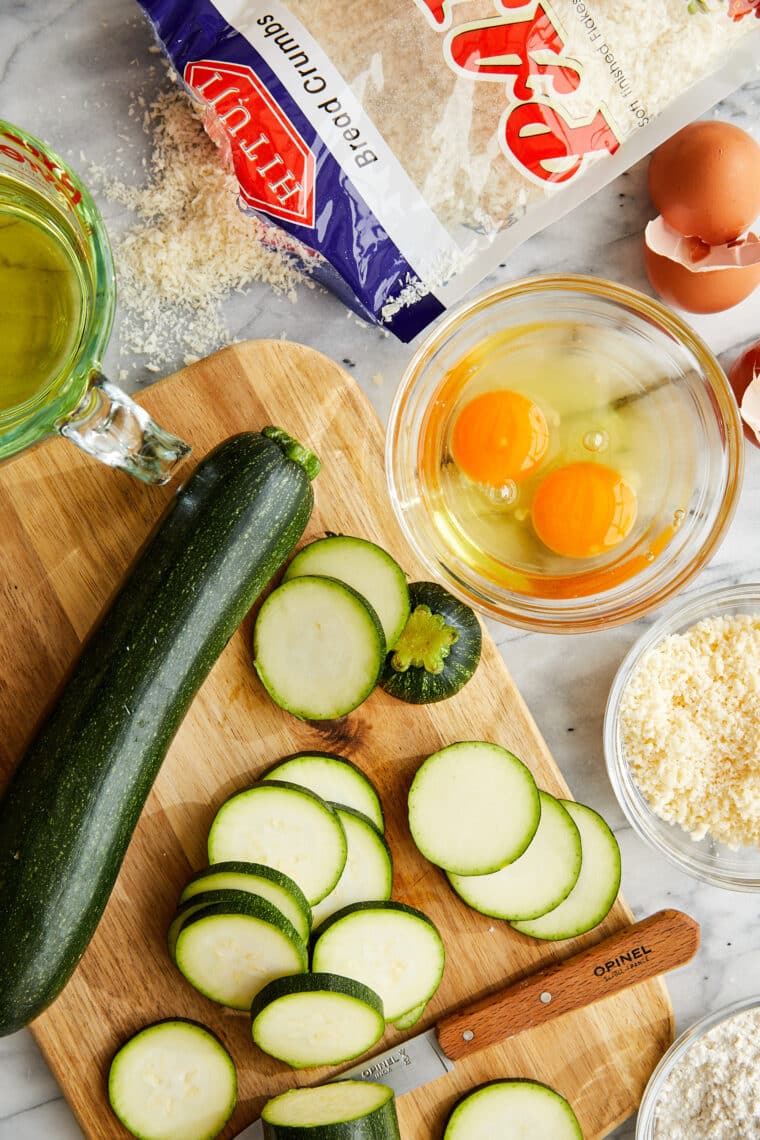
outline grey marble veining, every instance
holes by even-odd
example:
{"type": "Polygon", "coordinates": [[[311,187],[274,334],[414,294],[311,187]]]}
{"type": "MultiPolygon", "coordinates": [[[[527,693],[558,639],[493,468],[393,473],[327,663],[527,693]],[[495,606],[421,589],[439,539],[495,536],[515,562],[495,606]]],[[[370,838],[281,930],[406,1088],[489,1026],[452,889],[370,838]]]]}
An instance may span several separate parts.
{"type": "MultiPolygon", "coordinates": [[[[614,825],[623,853],[623,890],[638,918],[664,906],[679,906],[702,922],[703,946],[694,963],[668,978],[679,1030],[723,1003],[760,990],[760,899],[695,883],[645,847],[625,823],[605,774],[600,737],[606,694],[621,659],[650,618],[626,627],[572,638],[534,634],[492,624],[491,629],[506,662],[574,793],[600,810],[614,825]]],[[[115,174],[125,179],[132,167],[136,182],[147,143],[128,107],[137,92],[149,98],[164,79],[160,61],[148,50],[153,39],[136,6],[123,0],[0,0],[0,115],[45,138],[86,176],[89,164],[116,165],[115,174]]],[[[340,303],[324,292],[300,289],[296,306],[260,285],[224,305],[231,337],[285,337],[307,343],[346,365],[366,392],[383,420],[410,349],[349,317],[340,303]]],[[[488,284],[531,273],[563,270],[604,275],[649,292],[639,254],[643,227],[653,212],[646,198],[644,164],[638,165],[568,217],[530,240],[488,279],[488,284]]],[[[0,1040],[0,1140],[76,1140],[81,1134],[29,1033],[23,1032],[0,1040]]],[[[760,579],[760,450],[750,449],[740,506],[723,546],[692,587],[760,579]]],[[[690,321],[727,364],[741,345],[760,336],[760,292],[730,312],[690,321]]],[[[125,385],[134,390],[156,378],[141,359],[119,353],[118,319],[105,364],[112,375],[126,374],[125,385]]],[[[725,100],[715,113],[757,133],[758,81],[725,100]]],[[[127,212],[98,197],[107,225],[116,234],[130,221],[127,212]]],[[[633,1119],[614,1133],[615,1140],[633,1140],[633,1119]]],[[[166,371],[183,365],[180,357],[166,371]]]]}

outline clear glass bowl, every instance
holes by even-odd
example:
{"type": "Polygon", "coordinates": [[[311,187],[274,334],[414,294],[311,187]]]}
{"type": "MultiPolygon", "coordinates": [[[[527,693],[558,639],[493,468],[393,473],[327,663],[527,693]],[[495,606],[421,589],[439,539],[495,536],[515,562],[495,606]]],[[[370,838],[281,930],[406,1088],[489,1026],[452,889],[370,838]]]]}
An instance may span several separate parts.
{"type": "Polygon", "coordinates": [[[655,1140],[655,1116],[663,1086],[675,1067],[694,1044],[719,1024],[739,1013],[760,1007],[760,996],[753,996],[733,1003],[705,1016],[679,1036],[663,1056],[651,1076],[644,1092],[636,1120],[635,1140],[655,1140]]]}
{"type": "Polygon", "coordinates": [[[603,733],[605,757],[610,780],[619,803],[630,824],[638,835],[682,870],[700,880],[729,889],[745,891],[760,891],[760,849],[745,847],[735,851],[709,837],[696,841],[678,825],[666,822],[655,815],[633,779],[622,747],[620,723],[620,707],[627,684],[644,654],[668,635],[682,633],[703,619],[723,615],[760,614],[760,583],[715,588],[688,595],[655,622],[633,646],[623,660],[613,681],[606,707],[603,733]]]}
{"type": "Polygon", "coordinates": [[[392,405],[386,444],[386,470],[392,504],[406,536],[430,574],[442,581],[462,600],[497,620],[543,632],[584,632],[632,620],[658,606],[683,587],[713,555],[733,515],[742,479],[743,437],[738,408],[723,371],[706,345],[667,307],[635,291],[598,278],[575,276],[536,276],[489,291],[440,322],[409,363],[392,405]],[[659,439],[647,454],[644,467],[651,505],[624,543],[606,555],[524,573],[518,564],[490,551],[486,562],[475,569],[466,545],[444,519],[445,491],[424,473],[445,469],[451,423],[473,374],[467,362],[496,339],[500,352],[512,353],[512,339],[521,352],[540,354],[548,343],[559,343],[563,330],[576,359],[603,374],[616,374],[616,404],[636,401],[659,439]]]}

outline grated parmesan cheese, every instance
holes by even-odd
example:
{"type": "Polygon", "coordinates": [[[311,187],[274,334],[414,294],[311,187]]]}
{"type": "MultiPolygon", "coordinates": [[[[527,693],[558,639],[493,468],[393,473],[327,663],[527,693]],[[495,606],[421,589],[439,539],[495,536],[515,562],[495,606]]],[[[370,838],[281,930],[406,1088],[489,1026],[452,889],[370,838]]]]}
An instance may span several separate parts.
{"type": "Polygon", "coordinates": [[[657,816],[682,827],[696,841],[708,835],[734,849],[742,845],[760,846],[760,614],[715,617],[701,621],[683,634],[667,636],[644,656],[624,692],[620,713],[622,746],[634,780],[657,816]]]}
{"type": "Polygon", "coordinates": [[[220,152],[204,131],[202,116],[177,86],[164,92],[144,112],[143,127],[153,140],[148,184],[136,187],[112,178],[103,168],[90,168],[91,177],[109,199],[135,212],[139,220],[113,244],[119,300],[124,312],[121,328],[121,352],[148,356],[148,370],[156,370],[175,358],[198,358],[232,340],[220,311],[220,302],[233,291],[242,291],[254,281],[266,282],[275,292],[294,300],[298,282],[310,284],[296,266],[297,243],[282,232],[253,217],[243,215],[237,205],[238,185],[234,176],[223,169],[220,152]]]}

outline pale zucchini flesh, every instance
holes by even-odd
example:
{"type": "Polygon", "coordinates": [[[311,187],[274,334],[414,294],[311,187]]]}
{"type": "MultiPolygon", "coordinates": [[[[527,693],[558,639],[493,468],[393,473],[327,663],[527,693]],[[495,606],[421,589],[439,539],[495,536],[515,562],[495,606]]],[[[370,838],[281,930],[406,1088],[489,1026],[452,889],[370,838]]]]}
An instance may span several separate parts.
{"type": "Polygon", "coordinates": [[[293,1089],[273,1098],[265,1104],[261,1116],[265,1140],[355,1140],[400,1140],[393,1090],[386,1086],[372,1082],[341,1080],[310,1088],[293,1089]]]}
{"type": "Polygon", "coordinates": [[[374,991],[352,979],[330,974],[310,974],[295,978],[287,978],[271,983],[257,995],[252,1004],[252,1035],[255,1044],[266,1053],[296,1068],[339,1064],[357,1057],[373,1046],[383,1034],[385,1029],[382,1001],[374,991]]]}
{"type": "Polygon", "coordinates": [[[348,714],[369,696],[379,679],[386,653],[385,638],[378,618],[367,601],[352,588],[332,578],[303,576],[291,579],[273,591],[261,606],[254,630],[254,665],[261,681],[275,703],[301,719],[322,720],[338,718],[348,714]]]}
{"type": "Polygon", "coordinates": [[[171,961],[176,964],[176,942],[180,931],[186,920],[194,913],[196,913],[203,909],[207,903],[203,901],[197,902],[186,902],[179,906],[173,917],[167,932],[167,947],[171,961]]]}
{"type": "Polygon", "coordinates": [[[517,860],[492,874],[481,876],[448,875],[451,886],[463,901],[482,914],[509,921],[534,919],[550,911],[566,898],[577,881],[581,870],[581,841],[578,829],[566,808],[549,793],[540,790],[541,814],[538,829],[527,849],[517,860]]]}
{"type": "Polygon", "coordinates": [[[380,798],[374,785],[361,769],[344,757],[328,753],[303,753],[284,759],[269,770],[262,779],[267,780],[275,779],[292,783],[309,789],[327,801],[354,809],[368,817],[381,832],[384,828],[384,819],[380,798]]]}
{"type": "Polygon", "coordinates": [[[233,910],[238,903],[250,896],[251,892],[241,892],[235,889],[212,889],[197,894],[188,899],[180,901],[167,933],[167,943],[170,959],[176,964],[176,942],[182,928],[192,915],[196,914],[212,905],[231,906],[233,910]]]}
{"type": "Polygon", "coordinates": [[[128,1131],[142,1140],[211,1140],[221,1132],[236,1106],[237,1084],[235,1068],[230,1056],[216,1037],[203,1027],[193,1022],[175,1020],[162,1022],[145,1028],[124,1044],[116,1054],[110,1067],[108,1082],[108,1096],[113,1111],[128,1131]]]}
{"type": "Polygon", "coordinates": [[[562,804],[570,814],[580,833],[582,852],[581,870],[577,882],[567,897],[554,909],[537,919],[511,923],[514,929],[531,937],[550,940],[560,940],[582,934],[596,926],[604,919],[614,903],[619,889],[621,874],[620,850],[615,837],[606,823],[595,811],[585,805],[563,800],[562,804]]]}
{"type": "Polygon", "coordinates": [[[333,914],[347,906],[359,902],[388,900],[392,894],[393,872],[391,852],[385,840],[372,823],[360,813],[334,804],[346,836],[347,846],[346,864],[335,888],[313,908],[313,921],[315,929],[333,914]]]}
{"type": "Polygon", "coordinates": [[[515,1079],[495,1081],[476,1090],[460,1101],[449,1118],[443,1140],[583,1140],[583,1136],[577,1119],[568,1101],[554,1090],[536,1081],[515,1079]]]}
{"type": "Polygon", "coordinates": [[[250,905],[241,904],[237,913],[233,913],[229,904],[217,904],[205,907],[189,917],[178,933],[175,951],[176,966],[194,988],[215,1002],[233,1009],[249,1010],[254,997],[268,983],[280,977],[307,972],[306,947],[288,920],[264,900],[249,896],[250,905]]]}
{"type": "Polygon", "coordinates": [[[410,1028],[416,1024],[421,1018],[426,1008],[427,1003],[423,1002],[414,1007],[405,1014],[396,1018],[393,1022],[394,1028],[402,1031],[410,1028]]]}
{"type": "Polygon", "coordinates": [[[227,861],[244,861],[263,864],[281,871],[296,882],[311,905],[320,901],[335,887],[345,866],[347,851],[345,834],[336,811],[316,794],[298,786],[278,781],[268,781],[236,794],[223,803],[212,822],[208,840],[208,856],[211,864],[227,861]]]}
{"type": "Polygon", "coordinates": [[[346,583],[367,599],[379,617],[385,636],[387,648],[392,649],[404,628],[410,609],[409,590],[404,572],[395,560],[384,550],[368,540],[342,535],[331,535],[308,544],[295,555],[286,569],[284,580],[303,575],[328,576],[346,583]]]}
{"type": "Polygon", "coordinates": [[[212,890],[242,890],[265,898],[280,910],[291,922],[303,940],[308,941],[311,928],[311,909],[305,896],[293,879],[283,873],[263,864],[228,861],[204,869],[196,874],[186,885],[180,896],[180,904],[197,895],[212,890]]]}
{"type": "Polygon", "coordinates": [[[461,875],[482,875],[492,873],[519,858],[529,845],[538,827],[541,812],[538,790],[530,771],[513,753],[495,744],[479,741],[454,743],[428,757],[417,771],[408,794],[409,825],[416,845],[425,857],[448,872],[461,875]]]}
{"type": "Polygon", "coordinates": [[[396,902],[362,903],[346,908],[327,920],[317,936],[312,955],[313,971],[335,973],[361,981],[379,994],[383,1002],[386,1020],[393,1021],[409,1012],[412,1008],[429,1000],[440,984],[445,964],[445,948],[435,925],[421,912],[396,902]]]}

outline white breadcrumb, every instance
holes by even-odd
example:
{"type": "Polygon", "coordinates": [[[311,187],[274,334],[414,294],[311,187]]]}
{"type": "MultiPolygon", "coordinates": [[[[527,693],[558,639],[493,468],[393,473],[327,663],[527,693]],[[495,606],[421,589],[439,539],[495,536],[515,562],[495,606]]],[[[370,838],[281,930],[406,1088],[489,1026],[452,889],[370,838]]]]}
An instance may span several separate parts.
{"type": "MultiPolygon", "coordinates": [[[[177,86],[162,93],[143,113],[143,125],[152,140],[148,183],[137,187],[112,178],[104,168],[90,167],[90,176],[109,199],[135,212],[139,220],[114,244],[118,292],[124,315],[121,327],[121,353],[146,355],[148,371],[157,371],[173,358],[197,359],[232,340],[220,311],[221,300],[257,281],[266,283],[276,292],[294,300],[298,282],[310,284],[297,267],[292,253],[297,245],[285,233],[241,212],[237,205],[238,181],[223,169],[221,153],[204,131],[201,113],[177,86]]],[[[142,106],[139,96],[133,105],[142,106]]]]}
{"type": "Polygon", "coordinates": [[[712,617],[701,621],[683,634],[668,636],[646,654],[629,681],[621,703],[620,724],[623,750],[635,782],[657,816],[682,828],[697,841],[708,835],[734,849],[744,845],[760,846],[760,614],[712,617]]]}
{"type": "Polygon", "coordinates": [[[760,1131],[760,1012],[750,1008],[717,1025],[689,1047],[662,1086],[656,1107],[654,1134],[656,1140],[756,1140],[760,1131]]]}

